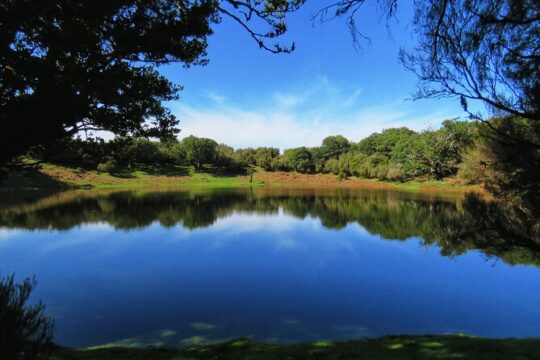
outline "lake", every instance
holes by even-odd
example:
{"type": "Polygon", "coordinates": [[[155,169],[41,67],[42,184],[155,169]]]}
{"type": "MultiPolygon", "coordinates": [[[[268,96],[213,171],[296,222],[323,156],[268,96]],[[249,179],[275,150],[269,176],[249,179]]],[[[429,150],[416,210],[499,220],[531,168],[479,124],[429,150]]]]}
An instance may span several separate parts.
{"type": "Polygon", "coordinates": [[[18,280],[35,275],[38,285],[31,298],[45,302],[47,314],[55,319],[55,343],[82,348],[101,344],[186,346],[248,336],[260,341],[285,343],[329,339],[354,339],[392,334],[432,334],[461,333],[490,337],[540,337],[540,244],[527,244],[509,235],[508,226],[498,230],[499,219],[481,199],[386,191],[283,189],[208,190],[204,191],[73,191],[36,199],[11,199],[0,204],[0,274],[7,275],[15,272],[18,280]]]}

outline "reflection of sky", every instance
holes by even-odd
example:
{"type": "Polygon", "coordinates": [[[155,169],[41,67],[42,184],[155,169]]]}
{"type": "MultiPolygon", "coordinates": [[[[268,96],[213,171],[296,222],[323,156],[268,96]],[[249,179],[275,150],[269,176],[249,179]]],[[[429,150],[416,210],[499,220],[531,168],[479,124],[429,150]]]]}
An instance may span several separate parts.
{"type": "Polygon", "coordinates": [[[406,241],[386,240],[369,234],[356,223],[338,231],[326,229],[315,218],[298,219],[279,212],[271,215],[237,212],[206,228],[190,230],[177,226],[167,229],[157,223],[138,231],[117,231],[103,223],[83,225],[67,231],[30,231],[0,229],[0,273],[16,272],[18,278],[36,274],[39,283],[34,295],[46,303],[48,312],[56,321],[56,341],[66,345],[85,346],[118,341],[124,345],[153,343],[179,346],[197,342],[216,341],[232,337],[249,336],[266,341],[295,341],[354,338],[387,334],[462,332],[485,336],[540,336],[540,272],[532,266],[510,266],[501,262],[488,261],[476,251],[456,258],[441,257],[437,248],[420,247],[417,238],[406,241]]]}

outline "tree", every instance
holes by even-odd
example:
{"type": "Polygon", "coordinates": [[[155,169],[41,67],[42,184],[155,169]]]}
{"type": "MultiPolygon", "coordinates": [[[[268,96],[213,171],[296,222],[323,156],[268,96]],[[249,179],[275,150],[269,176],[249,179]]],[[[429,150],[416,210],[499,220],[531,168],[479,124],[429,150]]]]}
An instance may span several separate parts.
{"type": "Polygon", "coordinates": [[[235,156],[235,152],[233,148],[224,144],[219,144],[216,148],[216,164],[226,170],[235,171],[233,170],[238,170],[240,166],[235,156]]]}
{"type": "Polygon", "coordinates": [[[438,180],[446,176],[455,174],[462,159],[462,155],[473,146],[476,132],[473,124],[463,121],[447,120],[443,122],[443,127],[438,130],[428,130],[420,133],[411,151],[411,157],[413,161],[421,165],[430,176],[438,180]]]}
{"type": "Polygon", "coordinates": [[[285,150],[283,155],[284,161],[288,168],[293,171],[297,171],[302,173],[306,173],[314,171],[314,165],[311,152],[305,147],[299,147],[285,150]]]}
{"type": "Polygon", "coordinates": [[[270,147],[260,147],[255,150],[255,157],[256,165],[259,166],[268,171],[272,169],[272,163],[273,159],[279,156],[279,149],[270,147]]]}
{"type": "Polygon", "coordinates": [[[418,88],[415,98],[431,98],[456,97],[460,99],[464,110],[476,119],[482,119],[480,115],[469,111],[468,102],[473,99],[483,102],[495,115],[510,115],[540,121],[540,8],[537,0],[430,0],[415,2],[416,11],[414,23],[420,41],[411,54],[402,50],[400,58],[405,67],[416,73],[419,80],[418,88]]]}
{"type": "Polygon", "coordinates": [[[0,348],[2,352],[2,358],[9,360],[24,359],[32,360],[42,358],[45,352],[47,346],[52,341],[53,324],[52,320],[44,315],[45,306],[41,303],[30,306],[26,304],[31,292],[35,288],[36,283],[35,279],[26,279],[20,284],[15,283],[14,276],[9,276],[0,278],[0,348]]]}
{"type": "MultiPolygon", "coordinates": [[[[465,110],[469,111],[468,104],[469,100],[479,100],[498,116],[511,115],[540,121],[540,8],[536,0],[414,0],[415,13],[413,23],[419,42],[412,52],[401,50],[400,59],[404,66],[418,75],[419,84],[414,99],[452,97],[460,99],[465,110]]],[[[345,16],[356,43],[363,36],[358,27],[355,17],[367,3],[376,3],[388,19],[395,15],[399,0],[340,0],[322,8],[317,14],[322,21],[345,16]]],[[[476,118],[478,114],[469,113],[476,118]]]]}
{"type": "MultiPolygon", "coordinates": [[[[538,189],[536,170],[511,154],[518,154],[523,148],[530,157],[531,163],[535,163],[540,149],[539,137],[540,127],[532,123],[540,123],[540,7],[537,0],[416,0],[413,26],[419,42],[411,52],[401,50],[399,61],[418,76],[418,88],[412,99],[449,97],[459,99],[463,108],[472,119],[484,122],[486,128],[482,133],[484,140],[484,149],[490,154],[499,153],[503,147],[507,156],[497,157],[496,161],[483,164],[500,173],[499,179],[510,179],[516,174],[526,183],[507,181],[505,186],[492,186],[497,196],[506,196],[502,191],[513,193],[531,194],[531,189],[538,189]],[[488,117],[470,107],[471,100],[487,106],[488,117]],[[522,191],[525,186],[528,190],[522,191]]],[[[322,9],[318,14],[321,19],[345,16],[356,41],[360,34],[356,25],[355,16],[367,2],[377,3],[388,17],[394,16],[399,0],[340,0],[322,9]]],[[[540,198],[538,191],[533,198],[540,198]]]]}
{"type": "Polygon", "coordinates": [[[540,150],[540,7],[537,0],[431,0],[416,3],[415,27],[419,36],[419,43],[412,53],[402,52],[400,57],[403,64],[416,73],[419,79],[418,90],[414,98],[431,98],[452,97],[459,98],[462,106],[472,119],[484,122],[481,142],[482,162],[490,176],[485,177],[487,187],[497,196],[508,199],[509,195],[533,212],[539,212],[540,184],[538,173],[538,162],[540,150]],[[470,109],[469,104],[471,100],[479,101],[486,105],[494,120],[470,109]]]}
{"type": "Polygon", "coordinates": [[[254,166],[256,163],[256,150],[252,148],[245,148],[241,149],[237,149],[235,152],[235,156],[238,162],[242,167],[246,168],[250,166],[254,166]]]}
{"type": "Polygon", "coordinates": [[[540,149],[533,144],[540,144],[540,122],[522,118],[513,117],[509,118],[494,118],[490,120],[490,127],[485,124],[479,129],[481,135],[477,147],[478,153],[477,166],[482,167],[482,175],[486,188],[491,192],[497,195],[508,203],[512,203],[538,220],[540,216],[540,149]],[[495,132],[491,128],[495,128],[499,131],[495,132]],[[520,140],[510,140],[511,138],[520,140]]]}
{"type": "Polygon", "coordinates": [[[376,153],[381,153],[389,157],[391,157],[395,151],[396,147],[398,148],[404,144],[409,144],[416,133],[412,130],[405,127],[400,128],[391,128],[383,130],[381,133],[375,133],[360,141],[355,148],[359,151],[363,152],[369,155],[376,153]]]}
{"type": "Polygon", "coordinates": [[[190,163],[195,166],[196,171],[200,171],[205,163],[214,163],[216,159],[217,152],[216,151],[218,144],[214,140],[206,138],[199,138],[191,135],[191,136],[185,138],[181,141],[179,145],[181,149],[181,153],[184,154],[186,160],[190,163]]]}
{"type": "Polygon", "coordinates": [[[298,8],[303,1],[271,0],[261,1],[215,0],[113,0],[105,2],[90,0],[4,0],[0,5],[0,165],[27,150],[30,146],[72,136],[82,131],[107,130],[122,136],[170,137],[176,134],[178,121],[170,111],[163,106],[163,102],[177,99],[180,88],[158,73],[157,66],[173,62],[181,63],[185,66],[206,64],[207,39],[212,33],[211,25],[219,21],[221,15],[232,17],[256,40],[259,46],[273,52],[290,52],[294,46],[268,45],[267,41],[282,35],[286,30],[284,15],[298,8]]]}
{"type": "Polygon", "coordinates": [[[348,151],[350,147],[349,141],[341,135],[337,135],[335,136],[329,136],[324,139],[320,148],[323,158],[326,160],[330,158],[338,158],[342,154],[348,151]]]}

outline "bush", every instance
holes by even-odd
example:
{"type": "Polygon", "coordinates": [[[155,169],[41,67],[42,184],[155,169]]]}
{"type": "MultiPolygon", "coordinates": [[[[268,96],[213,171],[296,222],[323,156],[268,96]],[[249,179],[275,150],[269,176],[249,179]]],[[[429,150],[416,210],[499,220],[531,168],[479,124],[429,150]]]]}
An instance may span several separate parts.
{"type": "Polygon", "coordinates": [[[482,153],[479,148],[474,148],[463,155],[463,162],[458,165],[459,171],[458,169],[457,175],[459,178],[464,179],[467,183],[472,184],[478,184],[484,182],[486,179],[485,170],[483,164],[482,153]]]}
{"type": "Polygon", "coordinates": [[[97,170],[98,172],[109,173],[113,172],[117,169],[117,165],[116,161],[111,159],[103,163],[98,164],[97,166],[97,170]]]}
{"type": "Polygon", "coordinates": [[[32,290],[36,287],[36,283],[35,279],[26,279],[20,284],[15,283],[13,275],[4,278],[0,278],[0,349],[2,353],[2,359],[10,360],[29,359],[41,359],[46,357],[48,348],[51,343],[53,330],[53,321],[49,318],[44,316],[44,312],[45,306],[40,302],[32,306],[27,306],[26,303],[32,290]]]}
{"type": "Polygon", "coordinates": [[[395,181],[399,181],[403,182],[405,179],[405,173],[401,164],[391,164],[388,169],[387,173],[386,174],[386,179],[395,181]]]}

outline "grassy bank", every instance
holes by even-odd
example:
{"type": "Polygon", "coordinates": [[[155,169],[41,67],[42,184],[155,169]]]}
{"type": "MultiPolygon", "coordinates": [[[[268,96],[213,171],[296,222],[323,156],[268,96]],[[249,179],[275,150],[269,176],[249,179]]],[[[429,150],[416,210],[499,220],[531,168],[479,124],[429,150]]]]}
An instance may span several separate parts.
{"type": "Polygon", "coordinates": [[[218,188],[261,186],[278,187],[323,187],[338,188],[393,189],[418,192],[452,192],[481,191],[480,187],[460,184],[453,179],[447,179],[443,181],[414,181],[402,183],[350,177],[346,179],[338,179],[335,175],[323,174],[306,174],[283,172],[266,172],[262,171],[255,173],[251,183],[248,175],[224,175],[212,173],[195,173],[192,167],[178,166],[154,167],[142,166],[132,170],[124,170],[113,173],[105,173],[94,171],[88,171],[49,164],[41,164],[39,167],[11,173],[0,185],[1,191],[24,190],[67,189],[89,188],[96,189],[125,189],[155,187],[164,187],[168,188],[179,187],[189,188],[193,187],[218,188]]]}
{"type": "Polygon", "coordinates": [[[377,339],[366,339],[362,340],[337,342],[323,341],[310,343],[287,345],[264,344],[244,339],[230,341],[216,345],[198,346],[181,350],[157,348],[110,348],[106,347],[76,350],[68,348],[56,348],[51,359],[60,360],[74,359],[72,360],[115,359],[121,360],[134,359],[177,359],[330,359],[491,359],[540,359],[540,339],[489,339],[454,335],[440,336],[390,336],[377,339]]]}

